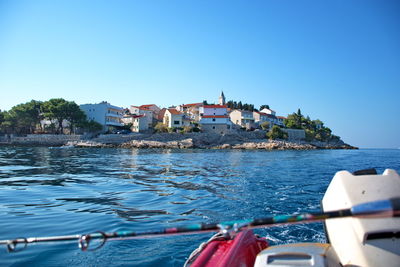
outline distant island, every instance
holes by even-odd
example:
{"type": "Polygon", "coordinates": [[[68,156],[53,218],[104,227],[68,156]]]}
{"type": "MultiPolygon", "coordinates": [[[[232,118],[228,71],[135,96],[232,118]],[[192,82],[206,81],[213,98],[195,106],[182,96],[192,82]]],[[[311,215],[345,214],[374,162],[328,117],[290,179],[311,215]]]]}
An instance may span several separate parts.
{"type": "Polygon", "coordinates": [[[50,146],[65,145],[83,147],[163,148],[195,148],[232,149],[355,149],[350,145],[346,144],[318,119],[314,120],[302,114],[300,109],[285,117],[276,115],[269,105],[261,105],[258,110],[251,104],[243,103],[239,101],[225,101],[225,96],[222,91],[217,104],[205,101],[162,108],[154,104],[150,104],[137,106],[133,105],[127,108],[118,107],[105,101],[97,104],[90,104],[78,105],[74,102],[65,100],[61,98],[48,100],[44,102],[33,100],[13,107],[8,111],[0,111],[0,144],[7,145],[39,145],[50,146]]]}

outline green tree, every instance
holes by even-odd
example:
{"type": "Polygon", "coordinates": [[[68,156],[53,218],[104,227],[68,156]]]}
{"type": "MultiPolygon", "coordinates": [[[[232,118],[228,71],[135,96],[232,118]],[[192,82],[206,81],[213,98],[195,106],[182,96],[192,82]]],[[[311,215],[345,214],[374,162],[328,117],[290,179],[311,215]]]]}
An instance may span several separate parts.
{"type": "Polygon", "coordinates": [[[261,105],[259,109],[261,110],[265,108],[270,109],[269,105],[261,105]]]}
{"type": "Polygon", "coordinates": [[[51,99],[43,103],[43,109],[45,118],[49,119],[51,122],[56,121],[57,125],[56,130],[57,133],[63,133],[63,120],[67,118],[67,111],[68,101],[65,100],[61,98],[57,98],[55,99],[51,99]]]}
{"type": "Polygon", "coordinates": [[[4,118],[3,117],[3,121],[0,126],[1,126],[1,131],[7,133],[16,133],[17,131],[17,124],[16,117],[11,115],[9,112],[5,111],[3,114],[4,118]]]}
{"type": "Polygon", "coordinates": [[[194,127],[192,126],[184,126],[183,129],[184,134],[185,133],[189,133],[192,132],[194,127]]]}
{"type": "Polygon", "coordinates": [[[168,127],[164,124],[161,122],[159,122],[155,125],[154,129],[156,132],[163,133],[168,132],[168,127]]]}
{"type": "Polygon", "coordinates": [[[3,132],[3,124],[5,120],[4,121],[5,114],[6,113],[0,110],[0,132],[3,132]]]}
{"type": "Polygon", "coordinates": [[[99,132],[103,130],[103,126],[99,123],[93,120],[88,121],[86,120],[77,124],[78,127],[83,129],[88,132],[94,133],[99,132]]]}
{"type": "Polygon", "coordinates": [[[300,121],[296,113],[294,113],[289,115],[288,115],[286,119],[285,118],[284,123],[287,128],[297,129],[301,129],[301,118],[300,121]]]}
{"type": "Polygon", "coordinates": [[[315,135],[316,135],[315,131],[308,129],[306,129],[305,132],[305,140],[307,141],[311,141],[315,140],[315,135]]]}
{"type": "Polygon", "coordinates": [[[286,139],[288,138],[288,134],[282,130],[279,126],[275,125],[274,125],[270,131],[266,134],[267,138],[271,140],[280,139],[286,139]]]}
{"type": "Polygon", "coordinates": [[[268,130],[270,127],[270,123],[267,121],[263,122],[262,121],[261,125],[260,125],[263,130],[268,130]]]}
{"type": "Polygon", "coordinates": [[[38,101],[32,100],[32,101],[12,107],[10,111],[3,113],[3,119],[2,128],[6,128],[6,131],[17,133],[34,133],[38,125],[40,125],[41,115],[41,107],[42,103],[38,101]]]}
{"type": "Polygon", "coordinates": [[[62,106],[66,107],[65,108],[65,115],[64,119],[68,121],[69,122],[70,134],[72,134],[74,127],[78,126],[78,125],[87,120],[87,118],[85,114],[75,102],[71,101],[62,106]]]}

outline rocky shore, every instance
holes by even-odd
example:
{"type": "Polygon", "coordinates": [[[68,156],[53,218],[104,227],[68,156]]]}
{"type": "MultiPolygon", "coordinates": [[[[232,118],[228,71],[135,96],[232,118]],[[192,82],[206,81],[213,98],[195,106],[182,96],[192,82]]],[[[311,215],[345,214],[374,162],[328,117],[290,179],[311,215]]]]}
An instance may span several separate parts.
{"type": "Polygon", "coordinates": [[[73,141],[67,143],[66,146],[83,147],[108,147],[131,148],[138,148],[142,149],[147,148],[182,149],[200,148],[201,149],[252,149],[275,150],[301,150],[324,149],[357,149],[357,148],[347,144],[340,140],[332,142],[321,142],[317,141],[309,142],[298,140],[267,140],[263,131],[238,133],[224,135],[214,134],[196,133],[180,134],[176,133],[170,134],[138,134],[131,137],[130,140],[124,139],[120,135],[119,137],[111,136],[103,136],[89,140],[73,141]]]}
{"type": "Polygon", "coordinates": [[[237,132],[223,135],[210,133],[187,133],[183,134],[177,133],[166,133],[146,134],[136,133],[125,135],[116,134],[100,135],[94,138],[89,138],[88,136],[72,135],[43,135],[9,136],[0,138],[0,145],[25,146],[45,146],[49,147],[56,146],[87,147],[97,147],[104,148],[108,147],[125,148],[152,148],[175,149],[190,149],[194,148],[207,149],[253,149],[276,150],[300,150],[323,149],[358,149],[339,140],[328,142],[320,142],[318,141],[308,142],[301,140],[267,140],[265,131],[255,131],[253,132],[237,132]]]}

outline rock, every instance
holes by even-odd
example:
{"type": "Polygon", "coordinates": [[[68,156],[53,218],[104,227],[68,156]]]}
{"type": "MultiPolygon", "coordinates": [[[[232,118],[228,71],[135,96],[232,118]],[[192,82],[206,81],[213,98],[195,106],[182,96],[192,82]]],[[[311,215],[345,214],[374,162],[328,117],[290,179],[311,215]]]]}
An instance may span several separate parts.
{"type": "Polygon", "coordinates": [[[190,133],[184,134],[176,133],[140,134],[129,136],[129,139],[122,143],[118,136],[97,138],[89,141],[78,141],[68,142],[68,146],[85,147],[111,147],[134,148],[149,148],[188,149],[192,148],[215,149],[245,149],[249,150],[253,149],[276,150],[301,150],[324,149],[358,149],[349,145],[340,140],[333,140],[329,142],[314,141],[310,142],[302,141],[268,140],[264,138],[265,132],[260,131],[258,132],[240,132],[223,135],[210,133],[190,133]],[[101,140],[106,142],[99,142],[101,140]]]}

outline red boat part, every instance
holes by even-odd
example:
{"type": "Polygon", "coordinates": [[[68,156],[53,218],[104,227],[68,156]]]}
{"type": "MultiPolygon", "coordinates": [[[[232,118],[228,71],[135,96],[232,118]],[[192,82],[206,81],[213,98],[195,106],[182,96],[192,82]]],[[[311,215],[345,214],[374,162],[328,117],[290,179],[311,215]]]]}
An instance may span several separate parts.
{"type": "Polygon", "coordinates": [[[245,230],[238,233],[233,240],[217,241],[211,241],[189,267],[224,267],[229,266],[233,267],[238,266],[238,267],[253,266],[256,258],[257,254],[268,246],[267,241],[263,238],[256,237],[252,230],[245,230]]]}

